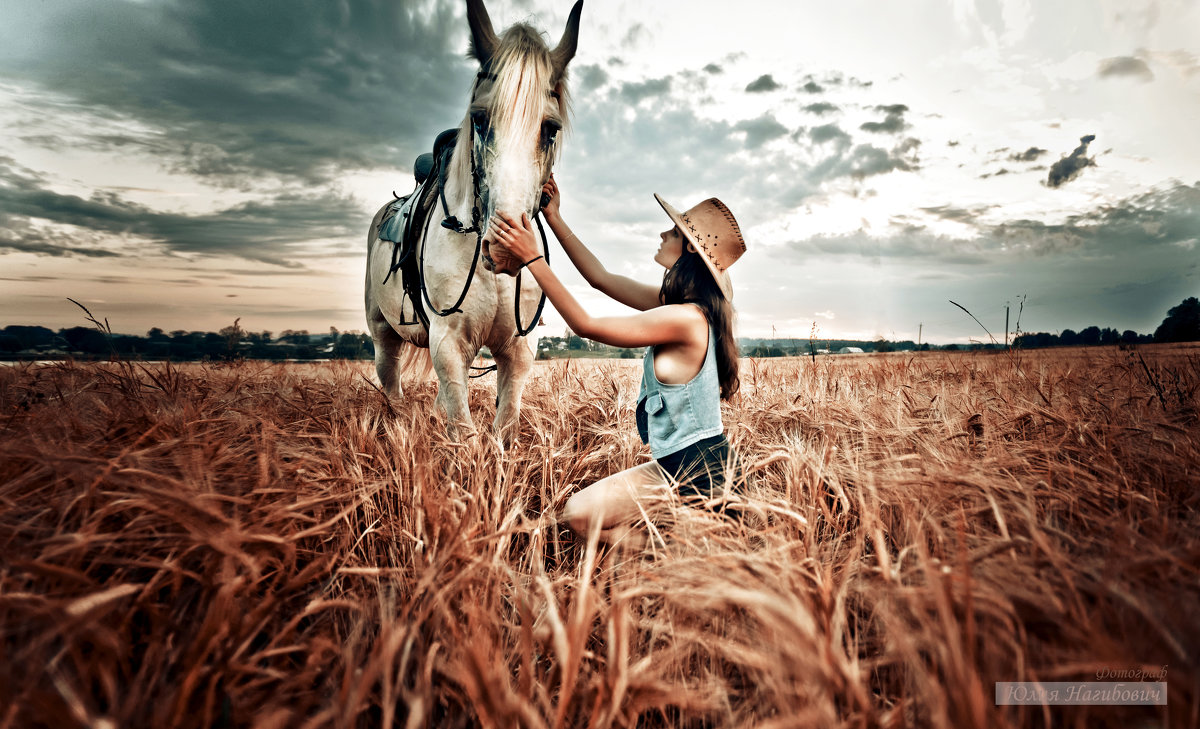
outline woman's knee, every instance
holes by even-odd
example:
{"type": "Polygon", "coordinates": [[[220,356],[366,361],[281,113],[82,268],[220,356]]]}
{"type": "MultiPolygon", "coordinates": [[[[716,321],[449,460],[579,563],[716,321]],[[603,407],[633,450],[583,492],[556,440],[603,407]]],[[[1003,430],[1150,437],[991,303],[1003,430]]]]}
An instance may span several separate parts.
{"type": "Polygon", "coordinates": [[[578,534],[586,536],[588,530],[592,523],[594,516],[593,510],[579,492],[569,497],[563,509],[562,517],[571,529],[578,534]]]}

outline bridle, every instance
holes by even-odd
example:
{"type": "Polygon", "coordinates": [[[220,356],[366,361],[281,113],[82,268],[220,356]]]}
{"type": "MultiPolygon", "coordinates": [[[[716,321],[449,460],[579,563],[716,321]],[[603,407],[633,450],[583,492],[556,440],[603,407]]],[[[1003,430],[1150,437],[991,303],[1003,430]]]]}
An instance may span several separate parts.
{"type": "MultiPolygon", "coordinates": [[[[455,303],[445,310],[439,310],[432,302],[425,283],[424,258],[428,226],[423,229],[420,246],[419,275],[422,296],[430,311],[442,318],[461,311],[460,307],[467,295],[481,255],[483,232],[482,217],[484,208],[483,201],[490,193],[483,175],[487,160],[486,156],[492,133],[487,114],[481,111],[471,114],[471,158],[472,198],[471,227],[464,227],[457,217],[450,214],[445,194],[445,187],[448,163],[441,165],[438,182],[438,191],[444,214],[441,226],[457,234],[475,233],[476,247],[463,289],[455,303]]],[[[518,336],[525,337],[538,325],[546,300],[546,293],[542,292],[534,315],[527,328],[522,326],[520,309],[522,270],[516,274],[514,301],[514,316],[518,336]]],[[[554,143],[558,129],[557,125],[547,122],[542,125],[541,145],[544,150],[554,143]]],[[[541,219],[541,204],[533,216],[539,232],[546,260],[549,264],[549,247],[541,219]]],[[[496,75],[484,69],[477,74],[472,93],[473,105],[481,80],[496,80],[496,75]]],[[[559,98],[558,92],[551,90],[551,98],[559,98]]]]}

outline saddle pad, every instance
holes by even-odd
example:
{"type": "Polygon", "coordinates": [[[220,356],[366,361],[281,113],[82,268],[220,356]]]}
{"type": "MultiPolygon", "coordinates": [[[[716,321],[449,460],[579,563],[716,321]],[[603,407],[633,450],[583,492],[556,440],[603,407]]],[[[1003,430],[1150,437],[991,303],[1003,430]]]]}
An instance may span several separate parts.
{"type": "Polygon", "coordinates": [[[381,240],[399,244],[403,243],[403,235],[407,220],[411,216],[413,208],[421,195],[415,194],[399,198],[390,206],[389,212],[385,213],[384,220],[380,227],[378,235],[381,240]]]}

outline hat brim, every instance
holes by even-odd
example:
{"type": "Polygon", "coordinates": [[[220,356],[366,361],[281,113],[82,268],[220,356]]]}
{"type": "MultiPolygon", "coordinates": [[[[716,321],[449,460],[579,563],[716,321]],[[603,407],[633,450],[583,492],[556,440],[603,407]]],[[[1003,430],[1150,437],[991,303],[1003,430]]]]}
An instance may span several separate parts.
{"type": "Polygon", "coordinates": [[[654,197],[684,236],[692,245],[693,249],[698,253],[713,277],[726,300],[732,301],[733,291],[731,279],[728,273],[719,271],[700,243],[683,222],[679,212],[655,192],[654,197]]]}

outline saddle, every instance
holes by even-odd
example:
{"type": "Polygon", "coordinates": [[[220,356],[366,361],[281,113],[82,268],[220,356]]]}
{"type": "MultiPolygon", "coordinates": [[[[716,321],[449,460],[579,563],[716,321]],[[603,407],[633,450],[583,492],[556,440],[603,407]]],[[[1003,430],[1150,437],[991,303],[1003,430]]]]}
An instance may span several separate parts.
{"type": "Polygon", "coordinates": [[[404,324],[420,323],[428,330],[429,320],[422,301],[420,273],[416,251],[433,210],[457,140],[458,129],[448,129],[440,134],[435,141],[432,153],[425,153],[417,157],[413,168],[417,186],[409,195],[397,198],[385,212],[379,228],[378,237],[393,244],[390,268],[383,284],[399,271],[405,295],[413,305],[415,320],[404,324]]]}

